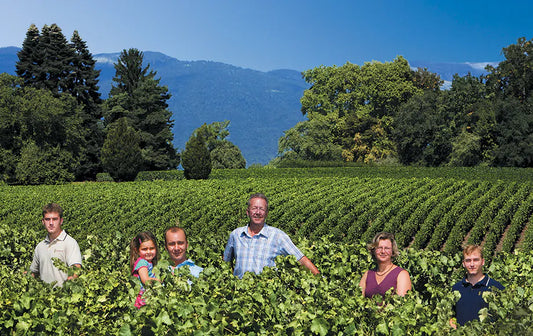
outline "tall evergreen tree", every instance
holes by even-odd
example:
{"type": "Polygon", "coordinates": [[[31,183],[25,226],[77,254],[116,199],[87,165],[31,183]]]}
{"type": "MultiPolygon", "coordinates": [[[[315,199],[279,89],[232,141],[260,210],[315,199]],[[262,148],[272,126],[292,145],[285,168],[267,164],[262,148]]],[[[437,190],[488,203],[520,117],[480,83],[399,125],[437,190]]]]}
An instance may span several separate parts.
{"type": "Polygon", "coordinates": [[[71,41],[71,45],[75,52],[72,65],[73,70],[69,75],[68,86],[67,90],[77,101],[82,107],[81,117],[83,126],[87,131],[87,153],[86,160],[82,162],[78,174],[78,178],[83,179],[94,179],[97,173],[101,171],[100,154],[104,139],[103,125],[101,121],[103,114],[101,106],[102,101],[100,97],[98,82],[100,71],[95,69],[96,62],[89,51],[86,44],[79,35],[78,31],[74,31],[71,41]]]}
{"type": "Polygon", "coordinates": [[[140,146],[142,150],[145,170],[160,170],[176,168],[179,163],[179,159],[172,144],[173,136],[171,129],[173,124],[171,111],[169,111],[167,102],[171,96],[168,92],[168,87],[160,85],[160,79],[155,79],[156,72],[150,70],[148,65],[143,68],[143,53],[136,49],[122,50],[115,67],[116,73],[113,80],[116,84],[111,89],[109,98],[106,102],[104,117],[107,125],[122,117],[128,117],[132,126],[140,133],[140,146]]]}
{"type": "Polygon", "coordinates": [[[22,48],[17,54],[19,60],[16,64],[16,73],[23,81],[23,85],[32,85],[36,80],[37,68],[41,66],[43,60],[39,52],[39,45],[40,33],[38,28],[33,23],[26,33],[26,37],[23,43],[22,48]]]}
{"type": "Polygon", "coordinates": [[[209,176],[212,168],[210,154],[204,136],[206,132],[205,128],[207,128],[206,124],[204,124],[195,132],[191,136],[187,142],[184,152],[182,154],[182,165],[184,169],[184,175],[186,179],[207,179],[209,176]]]}
{"type": "Polygon", "coordinates": [[[142,164],[142,157],[141,150],[139,146],[139,137],[137,133],[129,124],[128,119],[124,117],[111,124],[108,131],[106,139],[102,148],[102,163],[106,171],[112,176],[115,181],[129,181],[134,180],[137,174],[141,170],[142,164]]]}
{"type": "Polygon", "coordinates": [[[111,88],[110,96],[114,96],[121,93],[127,93],[131,96],[133,95],[135,90],[146,76],[150,75],[156,76],[152,70],[148,74],[149,65],[143,68],[143,62],[144,54],[136,48],[130,48],[132,49],[122,51],[114,67],[116,71],[113,81],[117,84],[111,88]]]}
{"type": "Polygon", "coordinates": [[[56,96],[63,92],[68,91],[70,74],[73,70],[72,63],[75,56],[74,49],[68,43],[60,28],[55,23],[50,26],[45,25],[42,29],[36,51],[33,55],[36,59],[41,61],[40,65],[34,68],[34,80],[31,86],[38,88],[44,88],[49,90],[56,96]]]}
{"type": "Polygon", "coordinates": [[[69,77],[67,91],[76,98],[79,103],[85,105],[86,109],[98,119],[102,117],[102,112],[99,106],[101,102],[98,83],[98,78],[101,71],[95,69],[96,62],[89,51],[86,44],[79,35],[78,31],[74,31],[71,40],[71,48],[73,48],[75,52],[71,66],[73,71],[69,74],[69,77]]]}
{"type": "Polygon", "coordinates": [[[72,95],[81,108],[72,111],[77,111],[82,121],[82,132],[86,137],[86,154],[76,174],[78,180],[94,179],[97,173],[101,171],[100,156],[100,150],[103,143],[104,134],[101,120],[103,115],[98,84],[99,71],[95,69],[95,62],[77,31],[74,31],[70,44],[68,43],[60,28],[55,24],[43,26],[41,32],[33,25],[29,27],[22,49],[18,54],[19,60],[16,65],[18,76],[23,79],[23,85],[48,90],[57,97],[65,93],[72,95]]]}

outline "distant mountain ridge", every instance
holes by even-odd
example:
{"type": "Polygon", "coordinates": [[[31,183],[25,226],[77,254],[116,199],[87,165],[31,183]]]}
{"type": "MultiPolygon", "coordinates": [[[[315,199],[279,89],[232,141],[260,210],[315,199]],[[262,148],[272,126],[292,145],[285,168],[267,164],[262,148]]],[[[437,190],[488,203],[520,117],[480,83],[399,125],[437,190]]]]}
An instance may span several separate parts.
{"type": "MultiPolygon", "coordinates": [[[[299,122],[305,120],[300,111],[300,98],[309,86],[298,71],[287,69],[264,72],[211,61],[182,61],[158,52],[144,51],[145,65],[150,63],[150,68],[157,72],[156,78],[161,78],[160,85],[167,85],[172,97],[169,101],[169,109],[173,112],[174,128],[174,146],[180,150],[185,149],[185,144],[193,131],[204,123],[216,121],[230,120],[229,130],[230,134],[229,139],[241,149],[248,165],[256,163],[266,164],[277,155],[277,143],[283,132],[291,128],[299,122]]],[[[429,71],[436,72],[446,81],[451,81],[455,73],[464,76],[469,72],[476,76],[484,72],[477,63],[446,63],[412,62],[411,67],[427,67],[429,71]]],[[[101,70],[99,84],[102,98],[107,98],[115,71],[113,66],[120,53],[105,53],[92,55],[97,62],[96,68],[101,70]]],[[[0,48],[0,73],[15,74],[15,65],[18,60],[16,53],[21,49],[16,47],[0,48]]]]}

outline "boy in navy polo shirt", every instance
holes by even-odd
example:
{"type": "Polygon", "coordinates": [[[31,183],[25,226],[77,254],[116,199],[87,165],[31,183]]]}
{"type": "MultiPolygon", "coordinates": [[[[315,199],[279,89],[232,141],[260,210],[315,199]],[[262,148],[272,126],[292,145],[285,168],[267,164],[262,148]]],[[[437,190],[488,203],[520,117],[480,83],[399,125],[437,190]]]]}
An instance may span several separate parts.
{"type": "MultiPolygon", "coordinates": [[[[458,325],[463,325],[472,320],[479,319],[479,310],[489,305],[483,300],[482,293],[486,291],[490,291],[493,286],[501,290],[505,289],[499,282],[491,278],[483,273],[483,267],[485,262],[482,253],[481,247],[474,245],[467,245],[463,251],[463,266],[467,272],[466,276],[452,287],[452,289],[460,292],[461,296],[455,306],[456,317],[458,325]]],[[[452,319],[450,321],[451,327],[457,328],[452,319]]]]}

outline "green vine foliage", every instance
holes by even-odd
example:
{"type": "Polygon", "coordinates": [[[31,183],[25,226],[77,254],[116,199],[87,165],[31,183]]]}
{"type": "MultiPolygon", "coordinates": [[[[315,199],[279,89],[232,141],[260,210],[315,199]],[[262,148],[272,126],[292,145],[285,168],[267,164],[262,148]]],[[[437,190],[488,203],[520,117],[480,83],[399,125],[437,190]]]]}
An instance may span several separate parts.
{"type": "Polygon", "coordinates": [[[531,288],[533,256],[529,253],[503,254],[493,261],[488,270],[491,276],[499,279],[507,288],[502,292],[495,292],[488,297],[489,309],[481,312],[484,320],[453,330],[448,324],[457,295],[450,291],[450,286],[462,276],[460,255],[448,256],[438,251],[404,250],[396,262],[408,270],[413,282],[413,290],[404,298],[388,295],[381,306],[378,299],[364,299],[357,284],[363,272],[373,265],[363,242],[355,244],[335,244],[326,239],[316,242],[301,240],[297,244],[320,268],[323,276],[314,276],[300,266],[293,257],[277,257],[277,268],[268,268],[260,275],[246,274],[241,281],[233,276],[229,265],[221,261],[219,252],[203,248],[219,244],[215,239],[191,239],[191,257],[205,268],[199,278],[192,277],[185,268],[173,275],[166,271],[167,261],[162,261],[156,270],[164,285],[155,282],[145,293],[148,305],[139,310],[132,307],[139,286],[130,276],[127,267],[127,252],[113,248],[123,239],[118,233],[107,238],[89,237],[92,248],[84,250],[84,266],[75,280],[66,282],[63,288],[53,288],[16,269],[1,265],[0,334],[59,334],[100,335],[115,334],[126,335],[151,334],[160,335],[193,334],[339,335],[387,335],[394,334],[427,335],[469,334],[481,330],[482,334],[531,333],[533,311],[529,308],[533,293],[531,288]]]}
{"type": "Polygon", "coordinates": [[[523,181],[523,172],[512,183],[490,178],[484,178],[483,191],[497,186],[498,193],[481,192],[462,177],[429,176],[418,170],[414,173],[426,176],[406,177],[403,169],[400,174],[364,171],[360,176],[351,170],[301,171],[263,169],[258,176],[234,177],[235,172],[215,172],[210,180],[143,181],[122,183],[89,183],[42,186],[0,186],[0,328],[0,335],[140,335],[220,335],[470,335],[475,333],[487,335],[533,334],[533,254],[529,248],[533,235],[527,225],[531,220],[531,207],[523,204],[531,201],[530,181],[523,181]],[[504,239],[507,253],[494,246],[485,270],[507,288],[501,292],[495,291],[486,296],[489,307],[481,312],[481,320],[454,330],[448,324],[457,295],[449,290],[463,275],[459,246],[449,249],[439,243],[423,249],[409,247],[419,230],[427,230],[428,241],[445,242],[456,223],[468,223],[473,227],[467,231],[453,230],[464,241],[479,222],[486,227],[477,229],[482,238],[500,232],[502,226],[522,228],[523,234],[513,234],[513,241],[504,239]],[[246,223],[245,208],[247,197],[253,192],[263,192],[270,197],[269,223],[286,231],[297,245],[319,268],[322,276],[313,276],[292,257],[277,257],[277,268],[268,268],[260,275],[246,274],[241,280],[232,275],[232,269],[221,258],[229,231],[246,223]],[[132,236],[143,230],[155,232],[161,249],[164,229],[179,222],[187,231],[190,244],[188,256],[205,269],[198,278],[191,277],[185,268],[173,275],[167,272],[167,252],[155,269],[163,283],[149,286],[146,293],[148,305],[138,310],[132,306],[139,289],[128,268],[128,243],[132,236]],[[83,257],[83,269],[70,270],[78,277],[57,289],[27,274],[35,246],[45,236],[39,216],[42,205],[52,201],[60,203],[66,211],[63,228],[79,242],[83,257]],[[402,236],[402,252],[395,262],[409,272],[414,288],[404,298],[388,295],[382,304],[362,297],[358,284],[363,272],[374,265],[366,249],[366,235],[384,228],[402,236]],[[427,218],[437,225],[445,220],[450,229],[438,228],[438,239],[432,239],[435,226],[424,225],[427,218]],[[468,212],[469,206],[486,205],[483,209],[468,212]],[[439,208],[439,204],[452,204],[451,200],[457,200],[456,206],[439,208]],[[416,218],[403,212],[402,201],[416,218]],[[511,202],[496,199],[515,194],[511,202]],[[452,217],[443,209],[455,209],[452,217]],[[361,227],[351,228],[350,223],[360,223],[361,227]],[[471,199],[471,205],[464,203],[460,199],[471,199]],[[383,196],[375,199],[372,190],[383,196]],[[417,199],[418,190],[426,196],[417,199]]]}

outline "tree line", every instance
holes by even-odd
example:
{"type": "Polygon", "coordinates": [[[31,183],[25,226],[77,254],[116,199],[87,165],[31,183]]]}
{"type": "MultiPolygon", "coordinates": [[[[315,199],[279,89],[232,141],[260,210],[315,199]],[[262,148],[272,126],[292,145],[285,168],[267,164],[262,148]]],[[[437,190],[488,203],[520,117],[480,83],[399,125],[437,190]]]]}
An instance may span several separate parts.
{"type": "MultiPolygon", "coordinates": [[[[213,168],[244,168],[246,163],[238,147],[227,140],[229,121],[204,124],[193,132],[182,154],[172,144],[172,114],[167,103],[171,95],[151,68],[143,63],[143,53],[136,49],[123,50],[114,66],[115,74],[108,99],[101,99],[98,84],[99,70],[85,42],[75,30],[69,42],[56,24],[44,26],[41,31],[33,24],[28,30],[16,66],[16,76],[0,73],[0,181],[15,184],[34,184],[94,180],[99,172],[108,172],[116,181],[133,180],[139,171],[167,170],[174,169],[181,163],[187,178],[207,178],[213,168]]],[[[345,162],[434,166],[498,166],[533,167],[533,41],[520,38],[516,43],[502,49],[505,59],[495,67],[487,66],[487,74],[482,76],[454,76],[450,89],[441,89],[443,82],[439,76],[424,69],[411,69],[407,60],[400,56],[388,63],[370,62],[361,66],[349,63],[342,66],[322,66],[302,72],[303,77],[310,85],[301,98],[301,112],[308,118],[285,132],[279,141],[279,155],[270,163],[275,166],[295,162],[345,162]]]]}
{"type": "Polygon", "coordinates": [[[279,153],[276,163],[310,161],[337,161],[428,166],[494,166],[533,167],[533,41],[521,37],[517,42],[503,49],[504,60],[495,67],[486,66],[487,74],[477,77],[470,74],[462,77],[455,75],[449,90],[441,90],[443,82],[439,76],[424,69],[411,69],[407,61],[400,56],[390,63],[370,62],[360,66],[348,63],[342,66],[318,67],[304,72],[303,77],[312,86],[303,93],[301,112],[308,118],[283,134],[279,141],[279,153]]]}
{"type": "Polygon", "coordinates": [[[16,65],[16,76],[0,73],[0,178],[0,182],[23,184],[58,183],[77,180],[94,180],[99,172],[108,172],[116,181],[133,180],[139,171],[176,169],[181,162],[189,178],[206,178],[212,168],[244,168],[246,164],[239,149],[227,140],[229,120],[202,126],[194,132],[181,155],[173,146],[172,115],[167,103],[171,96],[166,86],[162,85],[149,65],[143,66],[143,53],[135,48],[123,50],[114,66],[116,72],[108,99],[101,100],[98,83],[99,71],[95,67],[96,62],[78,32],[74,31],[70,41],[65,38],[60,27],[54,24],[45,26],[40,30],[32,24],[26,34],[16,65]],[[200,169],[202,173],[197,172],[197,162],[206,162],[200,169]]]}

